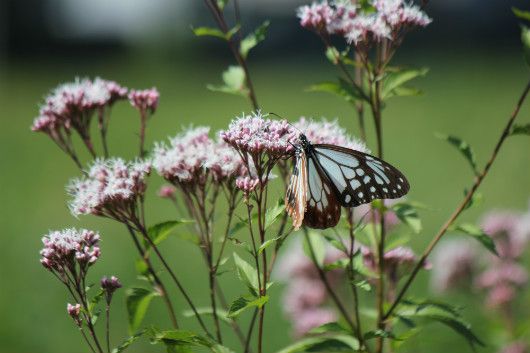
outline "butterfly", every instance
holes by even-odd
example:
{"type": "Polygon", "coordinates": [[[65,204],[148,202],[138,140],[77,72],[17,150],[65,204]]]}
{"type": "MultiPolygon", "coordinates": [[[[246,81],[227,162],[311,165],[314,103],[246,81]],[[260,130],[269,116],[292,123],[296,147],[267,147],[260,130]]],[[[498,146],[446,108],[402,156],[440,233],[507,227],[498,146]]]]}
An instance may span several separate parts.
{"type": "Polygon", "coordinates": [[[340,219],[341,207],[354,207],[368,203],[375,199],[392,199],[401,197],[408,193],[410,186],[404,175],[394,167],[381,159],[362,152],[339,146],[327,144],[311,144],[303,133],[299,135],[300,144],[295,147],[295,158],[293,170],[285,198],[286,211],[293,221],[293,226],[296,231],[303,224],[311,228],[325,229],[336,225],[340,219]]]}

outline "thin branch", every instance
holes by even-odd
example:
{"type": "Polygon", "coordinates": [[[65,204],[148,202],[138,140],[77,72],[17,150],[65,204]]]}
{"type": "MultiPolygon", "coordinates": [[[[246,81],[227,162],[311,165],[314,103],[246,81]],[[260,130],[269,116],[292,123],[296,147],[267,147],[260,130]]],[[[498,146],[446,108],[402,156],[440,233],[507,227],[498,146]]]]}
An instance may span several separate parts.
{"type": "Polygon", "coordinates": [[[399,292],[394,301],[384,316],[385,320],[389,318],[400,302],[414,280],[430,254],[439,241],[447,231],[449,228],[465,209],[468,204],[488,173],[498,154],[503,144],[509,135],[514,122],[530,90],[530,81],[529,81],[522,93],[498,141],[490,158],[481,173],[477,176],[473,185],[468,193],[449,218],[443,225],[427,247],[402,288],[399,292]]]}

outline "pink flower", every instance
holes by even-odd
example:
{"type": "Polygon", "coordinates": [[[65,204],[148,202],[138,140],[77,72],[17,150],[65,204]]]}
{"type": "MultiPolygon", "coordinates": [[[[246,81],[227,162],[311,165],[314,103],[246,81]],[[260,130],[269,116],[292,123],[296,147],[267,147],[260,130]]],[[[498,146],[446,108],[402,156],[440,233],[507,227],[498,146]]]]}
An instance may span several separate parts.
{"type": "Polygon", "coordinates": [[[298,314],[309,308],[321,306],[327,299],[327,294],[326,289],[322,282],[318,279],[293,278],[288,287],[287,288],[284,298],[284,303],[285,312],[295,318],[296,318],[298,314]]]}
{"type": "Polygon", "coordinates": [[[109,305],[111,301],[114,293],[117,289],[118,289],[122,287],[122,285],[118,278],[114,276],[108,277],[105,276],[101,279],[100,284],[103,291],[104,291],[106,300],[109,305]]]}
{"type": "Polygon", "coordinates": [[[322,308],[312,308],[299,313],[294,321],[294,333],[295,337],[300,337],[307,333],[311,330],[327,323],[334,322],[337,320],[337,315],[333,310],[322,308]]]}
{"type": "Polygon", "coordinates": [[[164,198],[173,199],[176,191],[175,187],[171,185],[163,185],[159,190],[158,195],[162,198],[164,198]]]}
{"type": "Polygon", "coordinates": [[[71,316],[74,320],[78,320],[79,318],[81,306],[78,304],[73,305],[69,303],[67,303],[67,311],[69,316],[71,316]]]}
{"type": "Polygon", "coordinates": [[[528,281],[528,274],[525,268],[516,263],[510,262],[502,262],[489,269],[483,273],[481,275],[477,280],[477,285],[481,288],[491,288],[505,283],[517,286],[524,286],[528,281]]]}
{"type": "Polygon", "coordinates": [[[253,178],[249,176],[245,176],[247,177],[240,177],[236,179],[236,187],[241,190],[247,195],[251,193],[257,186],[259,184],[259,180],[257,178],[253,178]]]}
{"type": "Polygon", "coordinates": [[[511,342],[510,344],[505,346],[499,353],[527,353],[528,351],[527,349],[528,347],[526,343],[522,341],[511,342]]]}
{"type": "Polygon", "coordinates": [[[274,159],[285,157],[293,151],[293,146],[291,145],[297,138],[296,133],[286,120],[281,121],[264,119],[260,112],[257,112],[252,115],[243,116],[232,121],[229,126],[228,130],[221,131],[219,134],[222,139],[237,150],[244,156],[248,154],[255,158],[262,154],[265,154],[274,159]]]}
{"type": "Polygon", "coordinates": [[[40,263],[50,271],[62,274],[71,269],[77,264],[85,270],[96,262],[100,255],[99,241],[100,237],[98,233],[84,229],[79,230],[72,228],[59,231],[51,231],[46,235],[42,239],[44,246],[40,253],[41,257],[40,263]]]}
{"type": "Polygon", "coordinates": [[[217,182],[222,182],[230,178],[235,178],[242,175],[246,175],[246,170],[240,156],[234,149],[223,142],[215,142],[209,138],[209,127],[196,127],[198,128],[189,129],[171,139],[169,145],[159,144],[155,145],[153,164],[158,173],[171,183],[182,185],[189,184],[205,184],[209,176],[212,176],[213,180],[217,182]]]}
{"type": "Polygon", "coordinates": [[[96,160],[87,173],[86,177],[72,180],[66,189],[72,197],[69,206],[74,217],[83,214],[105,215],[115,219],[116,212],[129,214],[138,199],[143,196],[147,187],[146,180],[151,170],[151,163],[143,161],[127,162],[119,158],[106,159],[108,160],[100,159],[96,160]]]}
{"type": "Polygon", "coordinates": [[[439,244],[432,255],[433,269],[431,280],[431,285],[434,290],[438,292],[444,292],[461,284],[469,284],[477,268],[478,262],[478,252],[474,242],[467,239],[450,239],[452,240],[443,241],[439,244]]]}
{"type": "Polygon", "coordinates": [[[305,134],[309,141],[314,144],[331,144],[349,148],[358,151],[366,153],[371,153],[363,142],[352,137],[347,134],[346,130],[340,127],[337,120],[329,121],[324,118],[319,121],[316,121],[312,119],[306,119],[305,117],[301,117],[298,122],[294,123],[294,126],[305,134]]]}
{"type": "Polygon", "coordinates": [[[153,87],[154,88],[143,90],[131,90],[128,96],[131,105],[138,110],[143,114],[147,112],[151,113],[151,114],[155,112],[157,108],[159,100],[159,93],[157,89],[153,87]]]}
{"type": "MultiPolygon", "coordinates": [[[[411,248],[403,246],[399,246],[387,251],[384,256],[385,262],[385,271],[389,277],[393,282],[397,282],[402,275],[413,267],[418,260],[415,254],[411,248]]],[[[364,263],[367,267],[374,271],[377,271],[377,259],[376,254],[373,253],[372,250],[366,247],[361,247],[364,263]]],[[[424,269],[431,269],[431,264],[426,262],[423,266],[424,269]]]]}
{"type": "Polygon", "coordinates": [[[309,6],[303,6],[299,7],[297,11],[297,15],[300,19],[300,25],[305,28],[314,30],[318,31],[325,30],[326,28],[331,22],[334,16],[334,11],[332,7],[325,1],[321,3],[314,3],[309,6]]]}
{"type": "Polygon", "coordinates": [[[490,235],[494,240],[499,256],[503,258],[516,258],[520,257],[525,247],[528,240],[528,237],[518,230],[521,219],[520,214],[504,211],[492,211],[484,217],[481,223],[482,228],[486,234],[490,235]]]}
{"type": "Polygon", "coordinates": [[[509,305],[516,297],[516,292],[515,288],[509,285],[504,284],[491,288],[488,293],[486,300],[486,306],[490,308],[497,308],[509,305]]]}

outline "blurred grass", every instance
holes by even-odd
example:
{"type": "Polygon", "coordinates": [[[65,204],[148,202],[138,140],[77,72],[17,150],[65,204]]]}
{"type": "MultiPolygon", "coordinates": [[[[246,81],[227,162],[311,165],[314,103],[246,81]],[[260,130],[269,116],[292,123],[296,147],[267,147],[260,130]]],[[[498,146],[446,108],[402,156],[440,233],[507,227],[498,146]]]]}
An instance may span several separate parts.
{"type": "MultiPolygon", "coordinates": [[[[101,76],[135,88],[158,86],[162,96],[159,110],[149,124],[148,137],[150,143],[175,134],[182,126],[208,124],[215,130],[225,127],[233,117],[249,110],[248,103],[240,98],[208,92],[204,84],[219,82],[223,63],[212,63],[211,58],[172,57],[153,60],[148,54],[133,54],[96,60],[74,60],[27,62],[9,65],[0,75],[0,160],[2,168],[0,175],[0,225],[3,254],[0,258],[0,352],[19,353],[33,352],[68,353],[86,351],[65,310],[67,298],[64,289],[38,263],[41,235],[52,229],[73,225],[99,229],[103,236],[103,257],[90,273],[95,282],[104,274],[117,274],[128,287],[138,283],[134,273],[134,252],[123,229],[119,225],[92,217],[72,218],[67,210],[64,186],[70,178],[79,174],[73,165],[45,136],[31,133],[29,127],[43,95],[58,83],[71,80],[76,76],[101,76]]],[[[413,247],[419,252],[460,199],[473,178],[463,158],[447,144],[434,138],[434,132],[451,133],[466,139],[476,150],[479,162],[486,160],[529,75],[517,51],[488,51],[463,54],[465,50],[441,51],[417,52],[397,58],[398,63],[431,67],[429,75],[415,83],[427,93],[422,97],[391,99],[385,112],[385,159],[400,167],[410,179],[412,187],[410,198],[430,205],[434,210],[423,212],[425,229],[422,235],[414,237],[413,247]]],[[[260,103],[265,111],[272,111],[293,120],[301,116],[339,118],[341,124],[355,135],[357,126],[352,111],[346,103],[328,95],[304,92],[304,88],[315,82],[330,80],[336,73],[325,61],[299,56],[268,60],[251,66],[260,103]]],[[[474,221],[486,210],[494,207],[525,209],[530,195],[529,139],[518,136],[507,141],[482,190],[486,198],[483,204],[465,214],[464,219],[474,221]]],[[[183,241],[170,238],[163,249],[201,305],[206,305],[206,278],[198,251],[183,241]]],[[[130,158],[137,150],[135,134],[139,117],[124,103],[114,110],[111,123],[110,146],[112,153],[130,158]]],[[[430,326],[419,338],[405,344],[403,350],[413,352],[445,352],[449,348],[460,347],[460,351],[468,350],[463,340],[441,326],[430,326]]],[[[266,319],[267,351],[271,353],[289,342],[288,325],[281,313],[281,285],[274,288],[266,319]]],[[[484,322],[479,300],[461,295],[449,298],[466,307],[465,314],[475,325],[478,334],[488,342],[494,342],[484,322]]],[[[155,194],[160,181],[155,175],[148,196],[148,218],[151,223],[173,217],[171,206],[157,199],[155,194]]],[[[126,335],[126,318],[122,293],[116,296],[114,332],[126,335]]],[[[169,325],[161,303],[156,303],[148,318],[160,326],[169,325]]],[[[224,274],[223,278],[229,299],[239,294],[233,274],[224,274]]],[[[427,278],[423,274],[413,288],[413,294],[420,297],[427,295],[427,278]]],[[[131,352],[153,351],[147,343],[132,347],[131,352]]],[[[529,121],[529,109],[524,107],[519,121],[529,121]]],[[[186,325],[196,329],[194,319],[182,319],[186,325]]],[[[227,345],[239,347],[231,337],[227,345]]],[[[122,338],[115,334],[114,343],[122,338]]],[[[185,305],[178,299],[179,309],[185,305]]],[[[494,351],[494,344],[485,351],[494,351]]]]}

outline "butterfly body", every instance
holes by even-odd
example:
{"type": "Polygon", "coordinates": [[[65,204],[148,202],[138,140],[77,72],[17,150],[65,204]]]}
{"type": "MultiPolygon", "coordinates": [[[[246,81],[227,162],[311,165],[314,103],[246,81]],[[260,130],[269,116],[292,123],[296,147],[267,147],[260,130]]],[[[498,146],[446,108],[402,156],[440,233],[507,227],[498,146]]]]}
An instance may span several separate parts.
{"type": "Polygon", "coordinates": [[[335,226],[340,221],[341,207],[353,207],[370,202],[375,199],[389,199],[403,197],[409,191],[409,183],[403,174],[394,167],[380,159],[362,152],[338,146],[326,144],[312,144],[302,133],[299,137],[300,145],[296,146],[294,167],[290,182],[285,199],[287,213],[292,217],[294,229],[298,229],[302,224],[312,228],[324,229],[335,226]]]}

